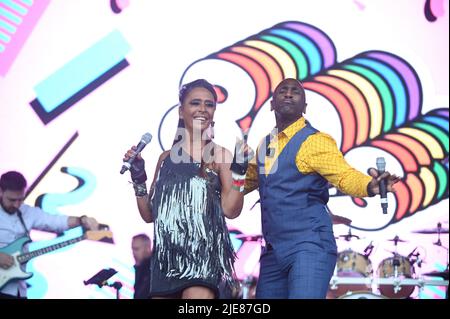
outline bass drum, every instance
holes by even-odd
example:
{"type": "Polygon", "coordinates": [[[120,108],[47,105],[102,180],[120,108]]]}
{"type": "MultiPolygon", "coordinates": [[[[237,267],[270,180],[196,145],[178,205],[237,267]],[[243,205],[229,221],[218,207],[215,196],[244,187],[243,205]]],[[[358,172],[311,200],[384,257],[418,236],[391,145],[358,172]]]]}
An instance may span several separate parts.
{"type": "MultiPolygon", "coordinates": [[[[352,250],[348,249],[338,253],[336,268],[336,272],[338,277],[342,277],[361,278],[369,277],[372,273],[372,266],[371,262],[367,257],[352,250]]],[[[340,296],[344,295],[349,292],[356,291],[370,291],[372,286],[361,283],[362,284],[344,284],[340,283],[342,284],[338,284],[336,289],[329,289],[329,298],[333,297],[336,298],[340,296]]]]}
{"type": "MultiPolygon", "coordinates": [[[[395,278],[402,279],[408,278],[412,278],[414,273],[414,268],[409,261],[409,259],[403,256],[397,255],[396,256],[389,258],[383,260],[380,264],[377,271],[379,278],[391,278],[394,280],[395,278]]],[[[379,290],[381,294],[389,298],[397,299],[400,298],[408,298],[413,292],[416,286],[412,285],[401,285],[399,292],[395,289],[394,285],[379,285],[379,290]]]]}
{"type": "Polygon", "coordinates": [[[364,291],[357,291],[353,292],[349,292],[339,297],[338,299],[387,299],[387,298],[381,295],[377,295],[370,292],[364,291]]]}

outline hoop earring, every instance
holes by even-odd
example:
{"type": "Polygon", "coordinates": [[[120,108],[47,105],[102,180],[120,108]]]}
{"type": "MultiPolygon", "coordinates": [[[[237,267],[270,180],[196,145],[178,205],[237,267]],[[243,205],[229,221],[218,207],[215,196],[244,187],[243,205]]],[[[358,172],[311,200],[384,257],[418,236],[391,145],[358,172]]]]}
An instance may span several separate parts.
{"type": "Polygon", "coordinates": [[[214,126],[215,122],[213,120],[210,125],[208,134],[211,140],[214,139],[214,126]]]}

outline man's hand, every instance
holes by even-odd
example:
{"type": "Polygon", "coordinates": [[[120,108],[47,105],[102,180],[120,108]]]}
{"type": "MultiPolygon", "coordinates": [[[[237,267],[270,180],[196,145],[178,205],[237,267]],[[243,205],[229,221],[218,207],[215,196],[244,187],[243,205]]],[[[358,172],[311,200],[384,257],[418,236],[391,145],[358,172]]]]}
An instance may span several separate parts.
{"type": "Polygon", "coordinates": [[[378,171],[374,168],[370,168],[369,171],[369,175],[372,176],[372,180],[369,182],[368,189],[373,195],[379,194],[380,192],[379,182],[384,179],[386,180],[386,186],[387,192],[391,192],[395,193],[396,191],[394,187],[395,184],[401,180],[401,178],[396,175],[392,175],[387,171],[386,171],[380,176],[378,176],[378,171]]]}
{"type": "Polygon", "coordinates": [[[84,216],[83,215],[80,219],[80,222],[81,226],[87,230],[98,230],[99,228],[98,222],[97,222],[95,218],[84,216]]]}
{"type": "Polygon", "coordinates": [[[7,269],[14,265],[14,259],[11,255],[5,254],[0,252],[0,268],[5,269],[7,269]]]}

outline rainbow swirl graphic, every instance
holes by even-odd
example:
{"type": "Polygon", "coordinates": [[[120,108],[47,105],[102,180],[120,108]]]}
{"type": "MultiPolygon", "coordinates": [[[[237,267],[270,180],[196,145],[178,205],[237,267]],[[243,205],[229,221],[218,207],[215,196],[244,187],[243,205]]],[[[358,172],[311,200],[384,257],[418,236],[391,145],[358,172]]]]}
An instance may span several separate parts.
{"type": "MultiPolygon", "coordinates": [[[[389,153],[399,161],[405,173],[405,179],[398,184],[396,193],[397,207],[392,222],[398,221],[430,206],[448,197],[448,167],[441,162],[448,157],[449,147],[448,137],[449,131],[448,118],[448,109],[436,109],[424,115],[420,115],[423,100],[420,80],[413,68],[404,60],[388,52],[368,51],[344,61],[304,82],[305,88],[324,96],[335,108],[341,121],[342,137],[340,148],[344,154],[356,147],[369,146],[381,149],[389,153]]],[[[362,205],[361,201],[356,200],[355,203],[362,205]]]]}
{"type": "Polygon", "coordinates": [[[256,94],[253,106],[247,114],[236,121],[243,133],[247,134],[256,115],[260,109],[270,97],[276,86],[283,78],[288,77],[303,79],[318,73],[323,69],[330,67],[336,63],[336,50],[332,41],[325,33],[313,26],[300,22],[291,21],[278,24],[255,35],[249,37],[193,63],[192,65],[206,59],[220,59],[235,64],[249,74],[253,81],[256,94]]]}
{"type": "Polygon", "coordinates": [[[344,154],[352,148],[365,143],[365,142],[404,124],[416,118],[420,112],[422,101],[422,90],[419,78],[412,67],[405,61],[399,57],[386,52],[371,51],[362,53],[354,57],[336,65],[316,76],[307,79],[304,83],[305,88],[315,92],[327,98],[335,107],[340,117],[343,136],[341,149],[344,154]]]}

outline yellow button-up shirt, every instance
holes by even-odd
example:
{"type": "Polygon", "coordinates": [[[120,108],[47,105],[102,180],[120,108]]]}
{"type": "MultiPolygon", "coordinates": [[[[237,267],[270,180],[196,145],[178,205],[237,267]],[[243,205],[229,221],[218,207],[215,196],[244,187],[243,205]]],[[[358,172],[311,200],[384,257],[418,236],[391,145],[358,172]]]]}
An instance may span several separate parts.
{"type": "MultiPolygon", "coordinates": [[[[309,174],[316,173],[322,176],[330,183],[342,192],[354,197],[363,197],[368,196],[367,191],[367,184],[373,179],[352,167],[347,163],[343,155],[338,148],[336,142],[329,134],[318,132],[309,136],[303,143],[298,151],[295,159],[298,170],[303,174],[309,174]]],[[[272,170],[277,168],[272,166],[276,164],[276,160],[289,141],[295,134],[306,126],[305,119],[302,117],[274,137],[273,138],[267,148],[275,150],[273,155],[265,157],[265,171],[266,177],[272,170]]],[[[249,164],[246,176],[245,189],[247,193],[252,191],[258,187],[258,170],[256,162],[256,157],[249,164]]]]}

